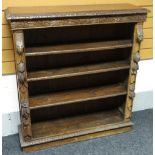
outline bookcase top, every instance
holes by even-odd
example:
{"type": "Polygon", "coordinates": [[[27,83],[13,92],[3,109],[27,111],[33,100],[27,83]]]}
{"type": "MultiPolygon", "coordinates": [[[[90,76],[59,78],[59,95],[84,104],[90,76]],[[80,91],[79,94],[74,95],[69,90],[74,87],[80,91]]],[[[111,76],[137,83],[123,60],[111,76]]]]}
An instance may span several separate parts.
{"type": "Polygon", "coordinates": [[[51,6],[31,7],[10,7],[5,10],[6,18],[8,20],[18,21],[21,20],[27,20],[44,19],[71,18],[85,17],[110,16],[129,15],[146,15],[147,13],[147,9],[139,7],[129,4],[103,4],[98,4],[96,5],[80,5],[60,6],[51,6]]]}

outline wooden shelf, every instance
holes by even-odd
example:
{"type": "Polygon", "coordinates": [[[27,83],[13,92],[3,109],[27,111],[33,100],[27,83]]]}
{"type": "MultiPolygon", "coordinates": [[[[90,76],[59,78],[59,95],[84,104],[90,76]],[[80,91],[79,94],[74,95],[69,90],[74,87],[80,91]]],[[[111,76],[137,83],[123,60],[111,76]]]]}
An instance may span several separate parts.
{"type": "Polygon", "coordinates": [[[82,115],[64,118],[53,120],[35,123],[32,123],[32,129],[34,141],[36,139],[43,138],[41,137],[45,138],[48,137],[50,141],[61,140],[59,139],[69,138],[74,136],[78,136],[102,131],[131,125],[131,123],[125,123],[123,120],[123,118],[120,113],[117,109],[112,109],[114,110],[109,110],[95,113],[82,115]]]}
{"type": "Polygon", "coordinates": [[[59,105],[75,103],[87,101],[99,99],[110,97],[118,96],[120,95],[124,95],[128,92],[127,91],[123,84],[116,84],[114,85],[106,86],[89,88],[85,89],[75,90],[66,91],[54,93],[43,95],[36,96],[32,97],[29,98],[29,103],[30,109],[35,109],[39,108],[55,106],[59,105]]]}
{"type": "Polygon", "coordinates": [[[56,54],[74,53],[75,52],[87,52],[103,50],[114,49],[119,48],[123,48],[132,47],[132,40],[119,40],[115,41],[105,41],[99,42],[85,43],[67,44],[63,45],[59,45],[43,47],[39,47],[25,48],[25,55],[28,56],[37,56],[41,55],[56,54]]]}
{"type": "Polygon", "coordinates": [[[77,76],[81,75],[85,75],[99,73],[111,71],[113,71],[125,69],[129,69],[130,67],[129,61],[125,60],[127,61],[117,61],[113,62],[103,63],[88,65],[77,66],[64,68],[54,69],[50,70],[38,71],[28,72],[27,82],[28,80],[28,82],[40,80],[54,79],[61,78],[77,76]]]}

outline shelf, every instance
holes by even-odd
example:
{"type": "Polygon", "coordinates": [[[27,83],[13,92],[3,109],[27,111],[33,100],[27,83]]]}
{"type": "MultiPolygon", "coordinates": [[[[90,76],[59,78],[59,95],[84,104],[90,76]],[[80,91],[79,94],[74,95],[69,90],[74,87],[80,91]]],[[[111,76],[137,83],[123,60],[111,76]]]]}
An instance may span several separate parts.
{"type": "Polygon", "coordinates": [[[77,66],[64,68],[56,69],[49,70],[39,71],[28,72],[27,82],[28,80],[28,82],[40,80],[55,79],[59,78],[70,77],[84,75],[99,73],[113,71],[125,69],[129,69],[130,67],[129,63],[126,59],[126,61],[118,61],[107,63],[102,63],[89,65],[77,66]]]}
{"type": "Polygon", "coordinates": [[[43,138],[41,137],[46,138],[47,141],[52,141],[59,140],[76,136],[79,136],[92,133],[113,129],[126,126],[131,126],[132,124],[128,122],[123,121],[123,118],[119,111],[116,109],[112,109],[114,110],[109,110],[100,112],[82,115],[77,116],[69,117],[53,120],[35,123],[32,123],[32,131],[34,140],[36,139],[43,138]]]}
{"type": "Polygon", "coordinates": [[[123,48],[132,47],[132,40],[118,40],[116,41],[105,41],[99,42],[85,43],[67,44],[63,45],[59,45],[43,47],[39,47],[25,48],[25,55],[28,56],[35,56],[53,54],[61,54],[82,52],[87,52],[103,50],[114,49],[119,48],[123,48]]]}
{"type": "Polygon", "coordinates": [[[112,85],[108,86],[96,87],[84,89],[77,90],[73,90],[60,92],[43,95],[36,96],[32,97],[29,98],[29,103],[30,109],[35,109],[39,108],[55,106],[60,105],[67,104],[76,103],[93,100],[100,99],[117,96],[121,95],[125,95],[127,92],[126,87],[125,89],[124,85],[119,83],[119,84],[112,85]]]}

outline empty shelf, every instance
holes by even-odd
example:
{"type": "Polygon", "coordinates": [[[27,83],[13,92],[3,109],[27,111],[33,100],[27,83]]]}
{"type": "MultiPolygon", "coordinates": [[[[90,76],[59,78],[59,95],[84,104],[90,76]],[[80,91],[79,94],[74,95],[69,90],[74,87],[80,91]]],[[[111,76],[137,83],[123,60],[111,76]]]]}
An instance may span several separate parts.
{"type": "Polygon", "coordinates": [[[132,47],[132,41],[130,40],[118,40],[116,41],[104,41],[100,42],[82,43],[77,43],[71,44],[59,45],[43,47],[39,47],[25,48],[25,55],[28,56],[49,55],[47,54],[62,54],[67,53],[82,52],[95,51],[111,49],[121,48],[132,47]]]}
{"type": "Polygon", "coordinates": [[[46,140],[53,141],[82,135],[89,134],[102,131],[113,129],[121,127],[130,126],[132,125],[131,122],[126,122],[124,121],[122,116],[118,110],[116,109],[112,109],[114,110],[111,110],[100,112],[95,113],[76,116],[65,118],[58,119],[49,121],[40,122],[36,123],[32,123],[32,129],[34,140],[40,138],[44,137],[43,138],[47,137],[46,140]]]}
{"type": "Polygon", "coordinates": [[[125,69],[129,69],[130,66],[128,61],[115,61],[117,62],[104,63],[88,65],[78,66],[63,68],[48,70],[38,71],[28,72],[27,82],[28,81],[34,81],[41,80],[54,79],[58,78],[71,77],[75,76],[84,75],[92,74],[105,72],[112,71],[120,70],[125,69]]]}
{"type": "Polygon", "coordinates": [[[43,95],[34,96],[29,98],[29,103],[30,109],[35,109],[39,108],[55,106],[59,105],[75,103],[86,101],[94,100],[99,99],[110,97],[118,96],[121,95],[125,95],[127,92],[126,87],[125,89],[124,85],[119,83],[119,84],[112,85],[108,86],[96,87],[84,89],[74,90],[59,92],[43,95]]]}

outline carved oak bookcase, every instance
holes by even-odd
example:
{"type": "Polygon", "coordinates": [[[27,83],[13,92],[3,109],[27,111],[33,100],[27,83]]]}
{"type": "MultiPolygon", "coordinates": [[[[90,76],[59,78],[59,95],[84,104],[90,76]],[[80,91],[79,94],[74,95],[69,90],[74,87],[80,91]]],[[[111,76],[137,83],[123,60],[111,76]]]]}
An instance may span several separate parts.
{"type": "Polygon", "coordinates": [[[138,62],[140,59],[140,44],[143,38],[143,23],[146,19],[147,13],[146,9],[137,7],[129,4],[117,4],[113,5],[100,5],[68,6],[38,7],[22,7],[18,8],[10,7],[5,12],[13,36],[15,59],[20,112],[21,124],[19,128],[19,134],[21,146],[25,151],[32,151],[40,149],[69,143],[98,137],[125,132],[130,130],[132,126],[131,118],[136,76],[138,68],[138,62]]]}

